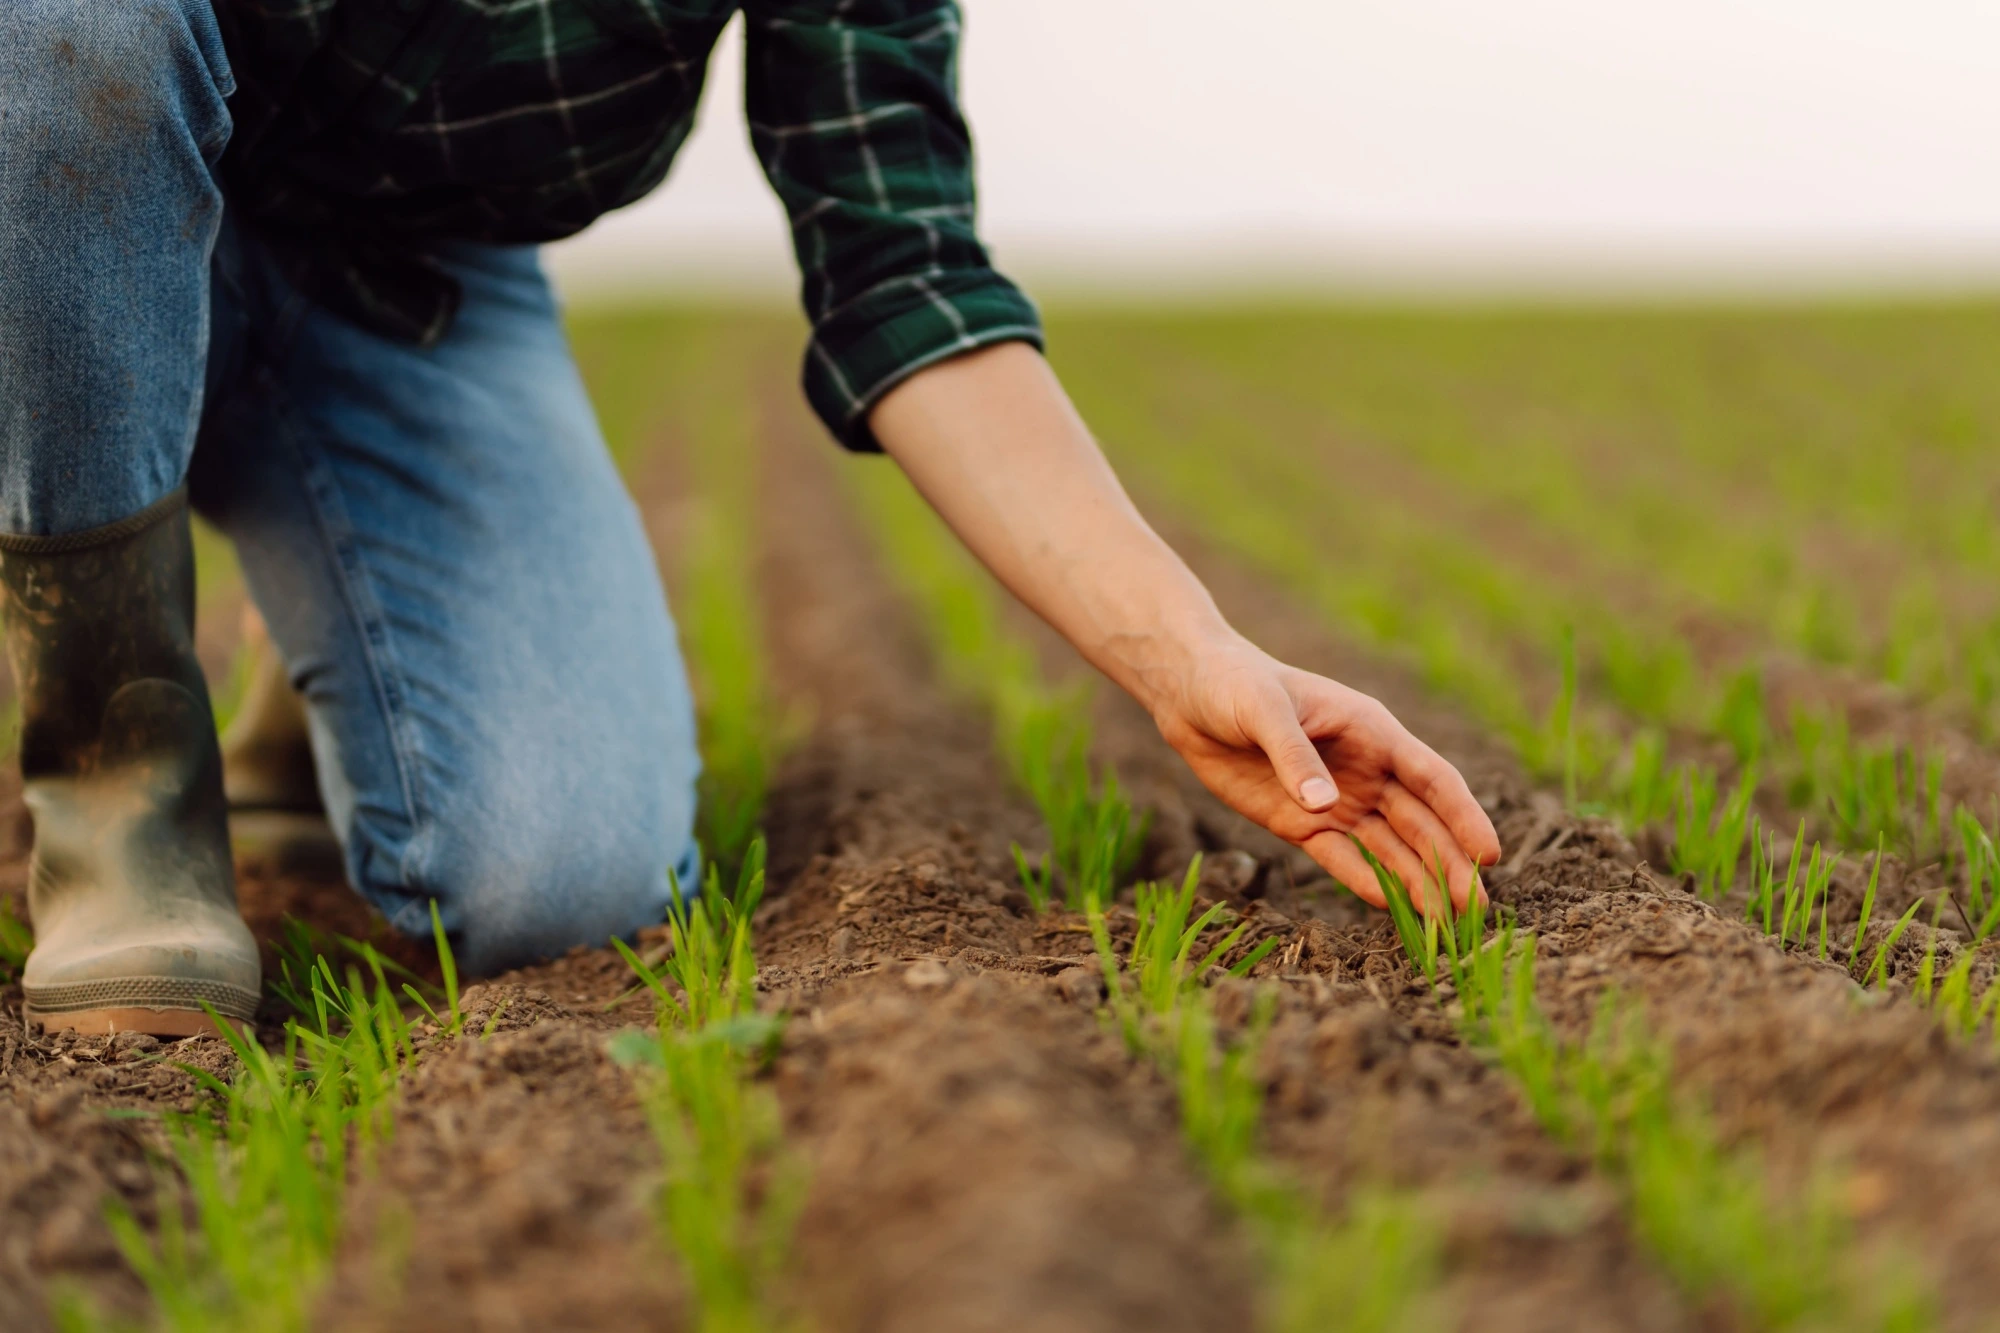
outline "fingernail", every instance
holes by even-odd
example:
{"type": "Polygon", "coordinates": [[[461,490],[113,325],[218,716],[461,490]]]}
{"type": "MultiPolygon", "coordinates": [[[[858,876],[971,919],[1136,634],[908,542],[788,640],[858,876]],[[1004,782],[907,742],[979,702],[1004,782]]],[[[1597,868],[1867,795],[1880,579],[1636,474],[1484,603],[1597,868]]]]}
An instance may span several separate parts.
{"type": "Polygon", "coordinates": [[[1307,780],[1302,784],[1301,795],[1302,802],[1309,810],[1323,810],[1338,802],[1338,791],[1331,782],[1323,778],[1314,777],[1307,780]]]}

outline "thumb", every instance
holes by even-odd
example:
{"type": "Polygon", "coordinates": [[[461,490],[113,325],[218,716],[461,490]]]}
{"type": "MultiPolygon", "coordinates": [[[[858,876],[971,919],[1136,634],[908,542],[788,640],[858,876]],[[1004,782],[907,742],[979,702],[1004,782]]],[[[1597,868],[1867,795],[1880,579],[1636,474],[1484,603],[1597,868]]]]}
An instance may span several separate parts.
{"type": "Polygon", "coordinates": [[[1289,694],[1277,689],[1261,705],[1250,737],[1269,759],[1282,786],[1303,809],[1317,814],[1334,807],[1340,794],[1319,752],[1301,726],[1289,694]]]}

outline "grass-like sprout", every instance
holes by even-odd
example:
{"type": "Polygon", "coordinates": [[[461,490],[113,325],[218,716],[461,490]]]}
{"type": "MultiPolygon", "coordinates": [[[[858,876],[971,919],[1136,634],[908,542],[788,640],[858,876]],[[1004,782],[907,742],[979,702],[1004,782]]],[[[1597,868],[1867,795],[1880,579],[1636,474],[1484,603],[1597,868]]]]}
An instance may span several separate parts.
{"type": "Polygon", "coordinates": [[[1354,844],[1377,878],[1406,958],[1436,989],[1441,967],[1461,1001],[1467,1020],[1482,1025],[1506,1002],[1507,968],[1516,946],[1515,924],[1510,920],[1497,918],[1493,932],[1488,931],[1488,902],[1476,878],[1464,913],[1455,913],[1448,885],[1440,870],[1432,870],[1425,903],[1420,910],[1400,878],[1356,839],[1354,844]]]}
{"type": "MultiPolygon", "coordinates": [[[[413,1035],[379,959],[370,957],[368,972],[351,965],[340,975],[322,954],[301,979],[304,1016],[287,1023],[283,1048],[275,1054],[217,1017],[218,1024],[240,1064],[238,1075],[226,1083],[203,1070],[183,1065],[210,1100],[194,1113],[166,1116],[166,1163],[179,1188],[163,1173],[157,1234],[148,1234],[128,1209],[114,1203],[108,1216],[119,1248],[154,1300],[156,1326],[190,1333],[221,1327],[289,1332],[306,1328],[340,1236],[343,1204],[352,1172],[367,1169],[389,1135],[402,1074],[414,1058],[413,1035]]],[[[62,1315],[69,1328],[101,1327],[95,1312],[73,1299],[62,1315]]]]}
{"type": "MultiPolygon", "coordinates": [[[[1092,898],[1086,907],[1089,928],[1106,980],[1111,1007],[1130,1049],[1136,1054],[1147,1052],[1155,1039],[1147,1030],[1149,1023],[1173,1024],[1183,1012],[1193,987],[1238,944],[1250,924],[1240,921],[1197,959],[1195,952],[1203,936],[1227,913],[1226,905],[1217,902],[1190,920],[1199,881],[1201,857],[1193,858],[1178,888],[1160,884],[1140,884],[1135,890],[1135,936],[1128,969],[1120,971],[1100,899],[1092,898]]],[[[1264,940],[1225,970],[1229,976],[1243,976],[1278,946],[1276,938],[1264,940]]]]}
{"type": "Polygon", "coordinates": [[[1787,795],[1795,808],[1820,807],[1841,846],[1864,848],[1884,841],[1897,847],[1913,864],[1948,851],[1942,790],[1944,759],[1941,751],[1917,749],[1902,743],[1872,744],[1855,741],[1842,712],[1813,713],[1802,710],[1792,718],[1793,773],[1787,795]]]}
{"type": "MultiPolygon", "coordinates": [[[[1947,1029],[1957,1035],[1969,1038],[1974,1036],[2000,1013],[2000,984],[1990,982],[1982,994],[1975,994],[1971,982],[1971,972],[1976,959],[1975,951],[1968,948],[1961,951],[1956,961],[1937,984],[1934,996],[1930,996],[1930,1007],[1947,1029]]],[[[1996,1046],[2000,1046],[2000,1026],[1996,1026],[1993,1035],[1996,1046]]]]}
{"type": "Polygon", "coordinates": [[[993,721],[995,746],[1010,775],[1034,803],[1048,833],[1050,852],[1037,860],[1017,846],[1013,853],[1023,892],[1039,912],[1058,902],[1079,913],[1093,897],[1108,899],[1130,873],[1146,833],[1146,821],[1135,814],[1111,771],[1095,772],[1089,760],[1091,736],[1086,689],[1054,689],[1044,680],[1032,648],[1007,628],[1000,591],[899,475],[857,468],[853,491],[866,508],[896,578],[923,610],[925,624],[947,679],[986,709],[993,721]]]}
{"type": "MultiPolygon", "coordinates": [[[[1178,887],[1144,883],[1135,888],[1135,941],[1122,967],[1112,940],[1102,899],[1094,897],[1084,906],[1107,988],[1109,1012],[1134,1054],[1152,1061],[1173,1081],[1179,1105],[1183,1138],[1217,1191],[1247,1222],[1265,1260],[1273,1294],[1271,1327],[1290,1333],[1348,1330],[1375,1333],[1443,1327],[1441,1313],[1427,1293],[1441,1250],[1436,1232],[1412,1200],[1390,1193],[1357,1191],[1343,1219],[1330,1219],[1264,1156],[1259,1139],[1264,1091],[1255,1069],[1258,1053],[1275,1013],[1275,993],[1258,994],[1246,1029],[1232,1043],[1222,1040],[1204,978],[1240,945],[1248,923],[1238,922],[1204,951],[1200,942],[1223,925],[1223,904],[1193,913],[1200,868],[1197,857],[1178,887]]],[[[1222,970],[1229,976],[1244,976],[1275,947],[1268,939],[1222,970]]]]}
{"type": "Polygon", "coordinates": [[[1739,777],[1735,789],[1725,798],[1721,797],[1717,775],[1708,769],[1690,768],[1684,772],[1681,794],[1674,807],[1674,839],[1670,867],[1673,872],[1693,874],[1698,894],[1709,902],[1720,898],[1734,881],[1746,841],[1750,836],[1752,817],[1750,807],[1758,783],[1755,769],[1746,769],[1739,777]]]}
{"type": "MultiPolygon", "coordinates": [[[[282,920],[278,936],[273,942],[278,971],[264,980],[267,993],[284,1005],[290,1015],[301,1018],[311,1017],[316,1009],[311,997],[312,978],[321,956],[346,956],[363,964],[370,973],[378,969],[402,984],[406,993],[412,986],[426,993],[420,1002],[428,1008],[431,1001],[444,998],[444,992],[408,968],[386,956],[369,943],[288,915],[282,920]]],[[[449,954],[449,943],[436,934],[434,920],[434,939],[438,940],[441,965],[449,954]]]]}
{"type": "Polygon", "coordinates": [[[1954,825],[1960,841],[1961,861],[1966,880],[1968,899],[1968,923],[1974,944],[1983,943],[2000,925],[2000,854],[1989,831],[1968,808],[1961,806],[1954,813],[1954,825]]]}
{"type": "Polygon", "coordinates": [[[780,1326],[775,1286],[787,1265],[791,1238],[803,1195],[803,1177],[782,1151],[782,1121],[776,1098],[755,1076],[774,1054],[782,1034],[782,1019],[757,1012],[751,924],[764,887],[765,845],[760,836],[748,843],[733,892],[724,893],[719,869],[711,864],[701,893],[684,897],[677,891],[668,922],[670,952],[656,970],[620,941],[616,945],[656,1001],[657,1034],[624,1033],[611,1044],[612,1058],[641,1072],[645,1107],[663,1158],[664,1178],[656,1201],[662,1235],[682,1266],[703,1333],[751,1333],[780,1326]]]}
{"type": "MultiPolygon", "coordinates": [[[[1752,839],[1752,883],[1745,914],[1767,934],[1775,935],[1780,946],[1808,942],[1816,907],[1818,911],[1817,955],[1824,959],[1830,950],[1830,884],[1839,859],[1838,853],[1825,853],[1816,842],[1807,856],[1805,849],[1805,829],[1803,821],[1798,826],[1783,881],[1777,879],[1775,852],[1768,833],[1757,824],[1752,839]]],[[[1871,910],[1874,879],[1865,908],[1871,910]]]]}
{"type": "Polygon", "coordinates": [[[1868,970],[1862,979],[1864,985],[1875,986],[1885,982],[1887,964],[1890,954],[1910,925],[1922,904],[1921,900],[1912,903],[1891,929],[1877,949],[1868,970]]]}
{"type": "Polygon", "coordinates": [[[455,1038],[463,1029],[463,1015],[460,1005],[460,992],[455,960],[442,924],[437,904],[434,898],[429,904],[434,943],[438,952],[446,1008],[443,1014],[439,1013],[416,985],[406,981],[401,989],[421,1007],[433,1024],[455,1038]]]}
{"type": "MultiPolygon", "coordinates": [[[[1484,915],[1476,909],[1453,920],[1443,885],[1433,885],[1422,920],[1399,877],[1370,857],[1396,920],[1398,939],[1412,968],[1435,984],[1441,967],[1449,970],[1462,1001],[1460,1024],[1467,1041],[1508,1071],[1536,1119],[1558,1140],[1587,1152],[1621,1188],[1635,1231],[1681,1286],[1699,1301],[1723,1295],[1747,1312],[1759,1328],[1926,1327],[1928,1294],[1905,1283],[1882,1282],[1855,1250],[1836,1181],[1823,1173],[1794,1197],[1775,1194],[1756,1152],[1724,1146],[1702,1109],[1677,1092],[1671,1054],[1613,994],[1607,996],[1585,1041],[1564,1041],[1535,999],[1533,936],[1515,936],[1506,924],[1488,941],[1469,925],[1484,915]]],[[[1804,892],[1794,893],[1793,919],[1805,919],[1804,892]]]]}
{"type": "Polygon", "coordinates": [[[996,735],[1011,772],[1036,805],[1049,835],[1050,852],[1035,863],[1018,844],[1012,850],[1022,888],[1037,911],[1044,911],[1060,899],[1070,910],[1082,912],[1090,899],[1108,899],[1129,874],[1143,842],[1149,820],[1135,815],[1113,772],[1094,773],[1088,759],[1091,732],[1084,710],[1087,699],[1078,693],[1052,694],[1037,680],[1017,680],[995,704],[996,735]]]}

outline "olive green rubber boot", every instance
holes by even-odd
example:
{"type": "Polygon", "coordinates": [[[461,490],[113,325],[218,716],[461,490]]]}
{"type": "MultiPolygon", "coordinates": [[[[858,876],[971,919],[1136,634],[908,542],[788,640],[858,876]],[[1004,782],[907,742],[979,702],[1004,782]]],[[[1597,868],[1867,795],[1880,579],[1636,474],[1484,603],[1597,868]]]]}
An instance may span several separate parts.
{"type": "Polygon", "coordinates": [[[54,537],[0,536],[0,606],[21,709],[20,753],[25,799],[36,823],[28,901],[36,940],[22,977],[28,1016],[50,1027],[177,1036],[216,1031],[204,1003],[228,1020],[251,1020],[260,995],[257,949],[236,908],[218,745],[205,681],[193,651],[193,559],[185,494],[180,492],[106,528],[54,537]]]}

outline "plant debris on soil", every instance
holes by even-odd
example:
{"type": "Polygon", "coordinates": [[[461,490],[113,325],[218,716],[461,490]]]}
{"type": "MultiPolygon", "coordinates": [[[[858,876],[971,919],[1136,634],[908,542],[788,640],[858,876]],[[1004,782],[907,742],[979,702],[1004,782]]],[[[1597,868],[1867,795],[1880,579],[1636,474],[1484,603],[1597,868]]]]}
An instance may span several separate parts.
{"type": "MultiPolygon", "coordinates": [[[[938,681],[918,629],[839,496],[826,448],[777,392],[763,405],[759,582],[771,681],[803,733],[781,762],[765,809],[771,884],[756,920],[760,1007],[789,1016],[768,1078],[809,1183],[784,1300],[822,1330],[1193,1330],[1249,1327],[1263,1302],[1247,1239],[1186,1152],[1171,1085],[1097,1018],[1102,981],[1080,916],[1033,911],[1016,881],[1010,844],[1037,844],[1035,810],[1000,777],[988,721],[938,681]]],[[[1641,1005],[1725,1142],[1759,1144],[1780,1184],[1837,1164],[1861,1242],[1905,1252],[1935,1286],[1946,1327],[1979,1327],[2000,1268],[2000,1064],[1901,997],[1862,991],[1840,966],[1783,948],[1667,873],[1609,823],[1579,818],[1533,784],[1503,747],[1388,668],[1335,639],[1281,595],[1174,532],[1237,625],[1280,656],[1374,693],[1463,770],[1501,832],[1508,859],[1489,877],[1494,899],[1538,938],[1540,999],[1564,1035],[1581,1040],[1608,991],[1641,1005]]],[[[1588,1153],[1550,1139],[1506,1076],[1474,1050],[1401,955],[1390,923],[1201,791],[1130,702],[1100,691],[1096,747],[1153,822],[1141,870],[1170,877],[1203,854],[1202,901],[1224,901],[1276,948],[1249,980],[1224,986],[1219,1011],[1240,1027],[1258,985],[1280,997],[1261,1055],[1266,1150],[1335,1216],[1358,1189],[1395,1188],[1423,1199],[1444,1247],[1443,1285],[1465,1328],[1678,1330],[1746,1328],[1739,1311],[1686,1297],[1635,1239],[1618,1191],[1588,1153]]],[[[394,1135],[349,1197],[343,1242],[315,1321],[328,1329],[633,1330],[687,1326],[689,1299],[652,1217],[658,1156],[632,1076],[606,1053],[612,1035],[653,1019],[625,963],[607,949],[585,951],[467,987],[464,1033],[426,1032],[396,1108],[394,1135]]],[[[23,1023],[18,986],[0,991],[0,1328],[50,1329],[52,1294],[79,1288],[110,1311],[141,1315],[145,1298],[103,1219],[108,1198],[148,1221],[159,1202],[159,1112],[192,1110],[201,1093],[184,1063],[226,1078],[234,1060],[219,1042],[48,1035],[23,1023]]],[[[436,967],[426,946],[388,940],[336,877],[251,860],[241,868],[246,915],[268,945],[286,915],[377,943],[419,973],[436,967]]],[[[9,818],[0,892],[21,898],[28,830],[9,818]]],[[[1843,880],[1833,919],[1851,923],[1860,886],[1843,880]]]]}

